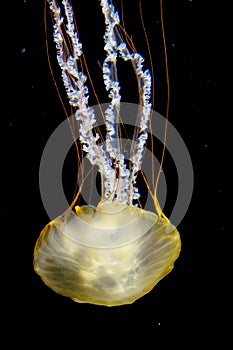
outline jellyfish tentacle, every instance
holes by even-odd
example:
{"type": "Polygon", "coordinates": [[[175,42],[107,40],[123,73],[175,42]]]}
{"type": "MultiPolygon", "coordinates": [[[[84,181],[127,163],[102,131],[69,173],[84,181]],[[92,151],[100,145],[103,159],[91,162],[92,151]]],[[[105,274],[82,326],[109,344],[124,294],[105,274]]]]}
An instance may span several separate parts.
{"type": "Polygon", "coordinates": [[[73,10],[69,0],[63,0],[64,11],[66,18],[66,34],[61,26],[64,24],[64,19],[61,15],[61,10],[54,0],[48,0],[49,7],[53,15],[54,22],[53,27],[54,31],[53,35],[57,51],[57,60],[61,70],[61,74],[63,82],[70,105],[76,108],[75,117],[80,123],[79,127],[80,139],[84,151],[87,152],[87,157],[92,164],[98,166],[101,172],[105,174],[105,183],[110,185],[108,187],[112,185],[111,179],[108,178],[111,173],[111,164],[110,160],[102,146],[98,146],[96,142],[100,137],[97,133],[94,137],[92,130],[96,121],[93,109],[88,105],[89,93],[86,83],[87,77],[79,68],[79,62],[83,53],[82,48],[82,44],[79,40],[74,24],[73,10]],[[65,38],[65,34],[69,36],[70,42],[69,49],[65,38]]]}
{"type": "Polygon", "coordinates": [[[150,101],[151,97],[151,76],[149,70],[144,70],[143,65],[144,58],[137,52],[131,53],[120,33],[117,26],[119,25],[119,17],[112,4],[109,4],[108,0],[101,0],[102,11],[105,17],[106,31],[104,36],[105,42],[104,50],[108,53],[103,66],[104,81],[107,91],[110,90],[109,96],[111,99],[110,107],[106,110],[106,122],[108,129],[108,135],[106,143],[106,148],[109,152],[110,156],[116,158],[119,165],[120,170],[118,183],[122,185],[118,187],[118,196],[121,201],[128,204],[133,205],[133,200],[141,197],[136,186],[135,187],[137,173],[141,167],[145,143],[147,139],[148,135],[147,131],[152,105],[150,101]],[[116,63],[118,55],[126,61],[130,60],[134,68],[138,81],[140,100],[142,106],[135,130],[135,136],[131,150],[131,155],[130,159],[133,164],[130,172],[126,167],[124,161],[124,155],[121,154],[119,147],[119,142],[114,142],[118,137],[117,125],[119,124],[120,100],[121,100],[119,83],[117,79],[117,72],[116,63]],[[116,138],[113,140],[113,135],[116,138]]]}
{"type": "MultiPolygon", "coordinates": [[[[106,27],[104,37],[105,44],[104,49],[106,52],[106,57],[103,64],[103,77],[106,91],[109,91],[109,97],[111,100],[108,107],[105,112],[105,117],[107,129],[106,142],[106,150],[114,162],[115,169],[118,169],[118,177],[115,182],[116,186],[116,189],[113,194],[118,201],[125,204],[128,200],[130,171],[126,167],[124,154],[121,151],[119,139],[119,133],[118,129],[119,125],[120,101],[121,103],[120,87],[117,74],[117,59],[119,55],[119,51],[118,47],[123,41],[116,30],[117,26],[120,22],[118,14],[115,10],[114,6],[110,4],[106,0],[102,0],[101,3],[102,9],[105,19],[105,23],[106,27]]],[[[112,174],[116,177],[116,171],[112,174]]],[[[113,198],[109,198],[110,202],[113,198]]]]}
{"type": "Polygon", "coordinates": [[[136,183],[137,174],[141,167],[143,156],[145,143],[148,135],[147,131],[151,110],[151,76],[149,70],[144,70],[143,63],[144,59],[140,54],[129,49],[118,28],[120,21],[118,13],[112,4],[107,0],[101,0],[100,2],[105,19],[106,28],[104,34],[106,57],[103,64],[103,77],[106,91],[109,91],[109,96],[111,100],[108,107],[105,112],[105,117],[107,129],[106,140],[104,144],[96,145],[99,138],[98,132],[95,136],[92,131],[96,121],[94,110],[88,105],[89,93],[86,83],[87,77],[79,67],[81,58],[83,54],[82,48],[82,44],[79,40],[76,28],[74,18],[72,6],[69,0],[63,0],[65,20],[61,15],[60,9],[55,0],[47,0],[50,8],[53,14],[54,24],[54,39],[57,51],[57,59],[62,72],[61,74],[69,102],[76,110],[75,114],[76,118],[79,122],[79,132],[83,150],[87,153],[87,157],[92,164],[98,166],[102,175],[102,189],[103,187],[102,199],[108,202],[116,200],[123,204],[133,205],[133,200],[140,197],[136,183]],[[129,170],[125,163],[125,157],[120,145],[118,127],[120,120],[120,104],[121,100],[120,87],[117,75],[117,58],[120,57],[125,61],[130,60],[134,68],[138,82],[140,102],[140,109],[136,124],[133,143],[132,143],[130,160],[132,165],[129,170]],[[66,40],[68,35],[69,41],[69,46],[66,40]]]}

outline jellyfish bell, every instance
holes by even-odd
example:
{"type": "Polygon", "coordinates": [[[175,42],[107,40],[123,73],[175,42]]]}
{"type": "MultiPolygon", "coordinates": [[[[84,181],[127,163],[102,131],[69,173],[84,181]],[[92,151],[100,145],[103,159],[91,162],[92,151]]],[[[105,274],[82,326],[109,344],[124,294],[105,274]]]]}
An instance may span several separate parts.
{"type": "Polygon", "coordinates": [[[62,77],[70,105],[76,109],[75,116],[79,126],[80,139],[87,158],[93,166],[97,165],[101,174],[101,194],[102,198],[95,208],[91,205],[77,206],[73,209],[73,204],[61,215],[49,223],[42,231],[35,246],[34,255],[34,268],[46,285],[58,293],[71,298],[75,301],[109,306],[129,304],[150,291],[161,279],[171,271],[181,249],[181,243],[179,233],[162,212],[155,193],[153,197],[157,213],[146,210],[134,204],[141,196],[136,184],[137,175],[141,168],[144,147],[148,136],[148,126],[151,113],[151,77],[149,71],[144,69],[142,56],[135,51],[130,50],[119,29],[119,17],[113,5],[106,0],[99,1],[105,18],[106,30],[104,37],[106,56],[103,65],[103,80],[111,101],[104,114],[107,132],[105,142],[99,142],[101,135],[93,132],[96,121],[94,110],[88,105],[88,89],[86,85],[87,78],[79,67],[82,56],[82,46],[77,35],[72,7],[69,0],[62,0],[67,26],[63,25],[64,19],[61,15],[61,11],[55,0],[48,0],[54,23],[54,40],[56,44],[58,62],[62,72],[62,77]],[[119,58],[132,63],[138,82],[141,106],[130,150],[130,167],[126,163],[126,158],[121,146],[118,127],[120,119],[120,87],[117,77],[116,60],[119,58]],[[69,45],[65,43],[68,36],[69,45]]]}
{"type": "Polygon", "coordinates": [[[35,248],[34,266],[36,271],[47,285],[59,294],[72,298],[74,301],[111,306],[131,303],[150,291],[160,280],[172,270],[174,262],[178,257],[181,245],[178,231],[169,221],[149,211],[127,205],[121,205],[117,203],[99,204],[96,209],[90,206],[76,207],[76,212],[70,210],[64,215],[56,219],[47,225],[42,232],[35,248]]]}

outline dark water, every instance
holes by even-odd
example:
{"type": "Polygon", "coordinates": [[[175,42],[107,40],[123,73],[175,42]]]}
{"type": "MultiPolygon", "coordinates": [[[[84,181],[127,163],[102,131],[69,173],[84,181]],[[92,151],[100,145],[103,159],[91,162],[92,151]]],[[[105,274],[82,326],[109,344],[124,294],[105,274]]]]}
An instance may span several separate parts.
{"type": "MultiPolygon", "coordinates": [[[[195,343],[199,347],[203,340],[208,343],[218,338],[219,332],[212,332],[221,322],[219,311],[223,304],[217,297],[222,271],[216,268],[224,230],[222,191],[223,187],[222,178],[221,144],[223,137],[224,116],[219,120],[220,110],[216,63],[216,54],[222,50],[216,27],[217,10],[208,0],[203,8],[203,2],[183,0],[174,2],[164,1],[164,15],[171,90],[171,98],[169,119],[179,132],[189,151],[194,170],[194,189],[191,204],[185,217],[178,227],[182,241],[182,251],[173,271],[167,276],[148,294],[131,305],[110,308],[76,303],[55,293],[46,287],[34,272],[32,264],[34,244],[41,230],[49,220],[40,198],[38,179],[40,158],[47,140],[53,131],[65,118],[48,66],[44,25],[43,1],[34,2],[26,0],[18,2],[10,16],[8,12],[4,18],[6,25],[14,23],[15,29],[13,47],[17,72],[10,85],[14,92],[14,104],[8,103],[9,112],[3,122],[8,141],[7,146],[9,157],[9,190],[2,211],[5,223],[8,219],[7,233],[11,249],[6,264],[9,268],[4,285],[8,304],[7,325],[17,336],[17,343],[32,348],[45,344],[55,350],[64,341],[65,349],[102,348],[110,349],[119,347],[123,349],[131,343],[131,348],[142,345],[143,349],[167,349],[170,345],[188,349],[195,343]],[[17,214],[18,219],[13,219],[12,211],[17,214]]],[[[100,102],[107,102],[107,97],[102,84],[99,63],[103,62],[102,39],[104,27],[98,1],[86,1],[79,5],[74,0],[79,31],[93,81],[100,92],[100,102]]],[[[166,106],[166,80],[158,0],[152,9],[150,1],[141,1],[154,68],[155,110],[164,115],[166,106]]],[[[137,1],[128,1],[123,10],[126,30],[132,36],[138,51],[146,57],[145,65],[150,63],[145,39],[141,25],[137,1]]],[[[59,71],[56,66],[51,35],[50,16],[47,14],[51,61],[59,86],[59,71]]],[[[126,79],[126,85],[123,91],[124,101],[135,102],[135,92],[131,86],[131,81],[126,79]]],[[[221,288],[226,288],[225,282],[221,280],[221,288]]],[[[95,103],[93,96],[89,103],[95,103]]],[[[9,344],[15,340],[10,337],[9,344]]],[[[115,4],[120,7],[120,0],[115,4]]]]}

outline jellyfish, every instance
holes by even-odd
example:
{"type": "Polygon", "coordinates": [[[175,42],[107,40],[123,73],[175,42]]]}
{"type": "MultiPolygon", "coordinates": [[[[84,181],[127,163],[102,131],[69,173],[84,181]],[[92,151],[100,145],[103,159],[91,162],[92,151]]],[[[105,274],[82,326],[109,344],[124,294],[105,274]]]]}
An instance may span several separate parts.
{"type": "Polygon", "coordinates": [[[61,70],[61,75],[69,103],[75,111],[75,117],[79,130],[79,139],[82,145],[82,149],[91,165],[97,166],[101,175],[101,199],[95,208],[91,203],[82,206],[76,205],[77,199],[81,192],[81,185],[77,194],[67,210],[47,224],[40,234],[34,249],[34,268],[45,284],[54,291],[79,303],[88,303],[109,306],[130,304],[152,290],[157,283],[173,269],[174,263],[180,254],[181,244],[179,232],[162,211],[157,198],[156,191],[152,194],[155,211],[144,210],[140,204],[140,189],[137,184],[137,177],[140,172],[149,129],[152,108],[151,97],[152,82],[150,70],[144,68],[144,59],[136,50],[120,23],[119,15],[111,1],[105,0],[99,1],[105,21],[104,48],[106,55],[102,66],[103,82],[109,97],[108,107],[102,112],[107,132],[105,138],[96,128],[95,110],[89,105],[88,75],[83,72],[83,55],[82,44],[78,35],[73,10],[70,0],[63,0],[61,9],[55,0],[47,0],[53,19],[53,35],[57,53],[57,60],[61,70]],[[118,59],[131,62],[137,79],[139,99],[139,110],[136,119],[135,128],[129,154],[125,155],[120,136],[122,123],[121,117],[121,88],[117,72],[117,63],[118,59]]]}

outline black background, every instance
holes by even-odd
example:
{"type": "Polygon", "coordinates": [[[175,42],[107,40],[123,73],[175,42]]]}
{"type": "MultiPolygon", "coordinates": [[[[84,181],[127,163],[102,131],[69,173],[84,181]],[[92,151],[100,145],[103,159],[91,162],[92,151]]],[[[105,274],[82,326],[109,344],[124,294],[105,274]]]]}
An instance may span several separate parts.
{"type": "MultiPolygon", "coordinates": [[[[44,23],[44,1],[26,1],[19,1],[4,16],[3,23],[7,29],[11,24],[14,28],[13,52],[14,68],[7,95],[10,99],[7,116],[3,121],[4,134],[8,137],[3,149],[7,149],[7,160],[6,173],[9,184],[1,213],[7,225],[7,239],[11,247],[7,255],[8,267],[4,283],[8,303],[7,324],[18,335],[7,340],[30,347],[45,345],[55,348],[64,341],[66,349],[100,347],[108,349],[119,345],[123,350],[128,343],[132,348],[142,342],[144,348],[166,349],[170,344],[185,349],[218,341],[223,320],[219,313],[224,308],[222,299],[218,297],[218,290],[226,288],[219,264],[221,245],[220,237],[224,237],[225,222],[223,218],[222,194],[223,190],[222,175],[223,162],[221,149],[224,121],[220,108],[217,78],[219,63],[217,53],[222,52],[221,35],[216,25],[216,19],[220,17],[220,9],[211,2],[181,0],[175,1],[164,0],[164,18],[171,88],[171,99],[169,119],[181,135],[190,153],[194,169],[194,189],[192,201],[185,217],[179,226],[182,240],[182,251],[173,271],[167,276],[148,294],[131,305],[110,308],[76,303],[55,293],[44,285],[33,269],[33,248],[40,232],[49,220],[40,199],[38,175],[41,154],[48,138],[65,117],[50,73],[47,56],[44,23]]],[[[88,0],[79,2],[73,0],[80,35],[91,74],[99,94],[100,102],[106,102],[107,98],[101,80],[101,72],[98,62],[103,62],[102,39],[104,24],[98,1],[88,0]]],[[[167,95],[159,7],[159,1],[141,0],[142,8],[152,56],[155,80],[155,94],[154,109],[164,115],[167,95]]],[[[139,52],[148,57],[147,47],[140,20],[138,0],[123,0],[125,25],[139,52]]],[[[59,81],[59,71],[53,58],[54,48],[51,36],[50,16],[47,16],[50,52],[55,76],[59,81]]],[[[133,93],[126,89],[124,101],[135,102],[133,93]]],[[[121,1],[114,1],[115,6],[120,9],[121,1]]],[[[146,59],[145,65],[151,63],[146,59]]]]}

